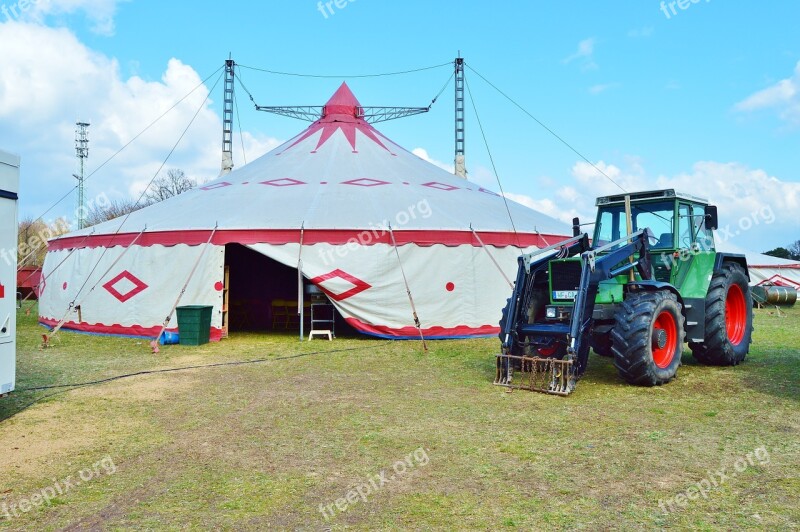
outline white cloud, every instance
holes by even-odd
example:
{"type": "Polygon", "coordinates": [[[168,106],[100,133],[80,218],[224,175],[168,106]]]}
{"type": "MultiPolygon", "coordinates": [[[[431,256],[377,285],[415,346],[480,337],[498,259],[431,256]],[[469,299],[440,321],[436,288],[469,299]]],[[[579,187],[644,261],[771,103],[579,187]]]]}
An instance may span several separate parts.
{"type": "Polygon", "coordinates": [[[798,62],[792,77],[780,81],[772,86],[755,93],[735,105],[734,110],[741,112],[750,112],[767,109],[773,109],[777,110],[781,119],[794,125],[800,125],[800,62],[798,62]]]}
{"type": "Polygon", "coordinates": [[[94,33],[109,36],[114,34],[114,17],[119,3],[127,0],[32,0],[25,2],[21,0],[17,2],[3,4],[0,9],[6,21],[14,21],[42,23],[51,18],[78,13],[82,13],[91,24],[91,29],[94,33]]]}
{"type": "Polygon", "coordinates": [[[279,146],[283,142],[278,139],[261,134],[253,134],[244,130],[240,136],[234,133],[234,149],[233,151],[235,168],[237,168],[258,158],[279,146]],[[241,157],[238,153],[245,150],[241,157]],[[242,141],[245,146],[242,148],[242,141]]]}
{"type": "Polygon", "coordinates": [[[504,196],[511,200],[571,225],[573,217],[579,216],[579,212],[575,209],[565,209],[566,201],[557,202],[549,198],[535,199],[528,195],[511,193],[505,193],[504,196]]]}
{"type": "MultiPolygon", "coordinates": [[[[186,99],[87,181],[87,197],[103,192],[114,199],[140,190],[152,177],[196,113],[196,118],[164,168],[182,168],[188,176],[201,182],[218,176],[221,160],[221,119],[212,107],[213,99],[208,97],[215,78],[207,85],[201,84],[201,77],[193,68],[177,59],[168,62],[160,80],[147,81],[137,76],[122,79],[117,61],[87,48],[69,30],[51,28],[32,23],[11,22],[0,25],[0,42],[4,43],[4,68],[0,70],[0,138],[6,139],[2,148],[20,153],[23,161],[21,205],[24,215],[38,215],[74,185],[74,123],[78,120],[89,121],[90,152],[87,168],[91,171],[122,147],[167,109],[197,87],[186,99]]],[[[245,132],[243,136],[248,162],[279,143],[274,139],[245,132]]],[[[236,133],[234,149],[237,167],[242,165],[240,137],[236,133]]],[[[65,200],[54,214],[64,214],[73,209],[70,200],[65,200]]]]}
{"type": "Polygon", "coordinates": [[[797,232],[800,227],[800,182],[783,181],[760,169],[752,169],[740,163],[723,163],[711,161],[696,162],[691,171],[672,176],[659,176],[656,181],[658,188],[672,188],[708,198],[719,207],[721,227],[731,224],[735,232],[751,223],[743,220],[750,219],[754,224],[740,234],[734,242],[741,247],[762,251],[797,240],[797,232]],[[773,223],[766,223],[774,217],[773,223]],[[767,246],[771,242],[776,245],[767,246]]]}
{"type": "Polygon", "coordinates": [[[424,160],[450,173],[454,173],[455,169],[453,164],[445,163],[434,159],[430,157],[426,149],[419,147],[412,150],[411,153],[424,160]]]}
{"type": "Polygon", "coordinates": [[[616,88],[620,87],[620,83],[608,83],[606,84],[599,84],[591,86],[588,90],[589,93],[595,95],[616,88]]]}
{"type": "Polygon", "coordinates": [[[595,46],[596,42],[594,38],[590,38],[582,40],[578,44],[577,51],[563,60],[563,64],[568,64],[574,61],[580,61],[582,70],[593,70],[598,68],[598,67],[593,58],[595,46]]]}
{"type": "MultiPolygon", "coordinates": [[[[746,249],[762,251],[797,240],[797,231],[800,226],[800,183],[783,181],[759,169],[752,169],[742,164],[702,161],[695,164],[690,171],[670,176],[649,176],[637,158],[628,158],[624,168],[600,161],[595,166],[626,190],[637,191],[670,188],[706,198],[719,207],[721,227],[730,229],[728,236],[733,244],[746,249]]],[[[594,219],[596,197],[621,193],[620,189],[590,164],[580,161],[573,166],[570,178],[556,186],[540,187],[541,195],[505,194],[511,199],[568,223],[577,215],[585,222],[594,219]]]]}

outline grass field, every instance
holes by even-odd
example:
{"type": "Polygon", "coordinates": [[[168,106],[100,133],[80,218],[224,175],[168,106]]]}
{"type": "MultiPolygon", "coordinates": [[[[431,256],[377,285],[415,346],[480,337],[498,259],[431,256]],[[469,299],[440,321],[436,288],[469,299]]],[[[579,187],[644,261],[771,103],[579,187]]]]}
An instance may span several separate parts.
{"type": "Polygon", "coordinates": [[[609,360],[594,356],[574,395],[564,398],[493,387],[495,339],[431,342],[429,354],[422,353],[418,342],[389,342],[360,338],[298,343],[295,337],[238,334],[223,342],[196,348],[169,345],[153,356],[144,341],[62,333],[51,349],[39,350],[41,329],[32,316],[19,316],[18,392],[0,401],[0,530],[264,529],[623,529],[657,527],[704,529],[799,529],[800,522],[800,308],[780,311],[757,310],[754,342],[746,363],[733,369],[699,366],[687,351],[675,382],[656,388],[631,387],[619,380],[609,360]],[[29,391],[33,387],[86,382],[134,372],[254,359],[265,362],[141,375],[91,386],[29,391]],[[278,359],[306,352],[308,356],[278,359]]]}

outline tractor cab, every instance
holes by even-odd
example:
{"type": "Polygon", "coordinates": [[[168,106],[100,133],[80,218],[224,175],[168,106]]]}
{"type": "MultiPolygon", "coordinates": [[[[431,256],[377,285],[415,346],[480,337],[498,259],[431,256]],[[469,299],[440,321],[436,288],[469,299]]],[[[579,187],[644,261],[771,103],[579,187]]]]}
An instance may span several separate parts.
{"type": "Polygon", "coordinates": [[[598,198],[596,204],[598,208],[593,237],[593,247],[597,249],[620,240],[628,234],[647,229],[649,233],[649,246],[656,280],[670,283],[679,288],[685,282],[692,262],[702,254],[713,261],[715,249],[713,230],[717,228],[717,208],[708,204],[707,200],[688,194],[667,189],[630,194],[631,228],[627,227],[626,195],[607,196],[598,198]]]}

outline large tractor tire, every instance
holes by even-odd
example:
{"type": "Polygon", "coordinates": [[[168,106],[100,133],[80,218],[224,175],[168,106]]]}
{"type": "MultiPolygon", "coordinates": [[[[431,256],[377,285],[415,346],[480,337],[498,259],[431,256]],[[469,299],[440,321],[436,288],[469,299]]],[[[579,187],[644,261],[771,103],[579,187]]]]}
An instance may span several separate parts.
{"type": "Polygon", "coordinates": [[[753,327],[752,297],[747,277],[743,268],[736,263],[726,262],[719,271],[713,275],[706,299],[705,334],[704,343],[690,343],[690,347],[696,360],[704,364],[719,366],[732,366],[738,364],[744,360],[749,350],[753,327]]]}
{"type": "Polygon", "coordinates": [[[631,384],[650,386],[665,384],[674,378],[681,363],[681,358],[685,336],[685,319],[676,295],[666,291],[631,293],[620,306],[615,315],[615,325],[612,331],[612,348],[614,355],[614,364],[622,378],[631,384]]]}
{"type": "Polygon", "coordinates": [[[611,333],[610,332],[602,333],[597,333],[593,332],[591,339],[591,349],[598,355],[604,357],[613,357],[611,333]]]}

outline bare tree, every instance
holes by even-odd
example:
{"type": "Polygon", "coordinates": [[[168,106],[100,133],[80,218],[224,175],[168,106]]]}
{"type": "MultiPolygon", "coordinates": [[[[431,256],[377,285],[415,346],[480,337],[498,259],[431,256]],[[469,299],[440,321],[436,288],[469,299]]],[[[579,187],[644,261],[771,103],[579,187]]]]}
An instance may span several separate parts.
{"type": "Polygon", "coordinates": [[[800,260],[800,240],[797,240],[789,246],[788,250],[790,254],[790,258],[794,260],[800,260]]]}
{"type": "Polygon", "coordinates": [[[137,204],[135,200],[131,199],[125,199],[123,200],[112,200],[103,205],[93,205],[88,211],[86,218],[86,225],[91,226],[126,215],[147,206],[149,203],[143,199],[137,204]]]}
{"type": "Polygon", "coordinates": [[[29,217],[19,221],[18,232],[18,255],[19,267],[26,266],[42,266],[47,249],[47,241],[52,238],[69,232],[69,225],[65,218],[60,218],[49,224],[40,219],[34,219],[29,217]]]}
{"type": "Polygon", "coordinates": [[[187,191],[197,186],[197,182],[187,177],[181,169],[170,169],[165,176],[162,176],[155,179],[145,194],[145,198],[150,204],[159,202],[187,191]]]}
{"type": "Polygon", "coordinates": [[[115,200],[103,205],[95,205],[90,208],[86,218],[87,226],[95,225],[122,216],[180,194],[193,188],[198,184],[193,180],[188,178],[181,169],[169,169],[165,176],[158,177],[153,181],[139,201],[132,199],[115,200]]]}

